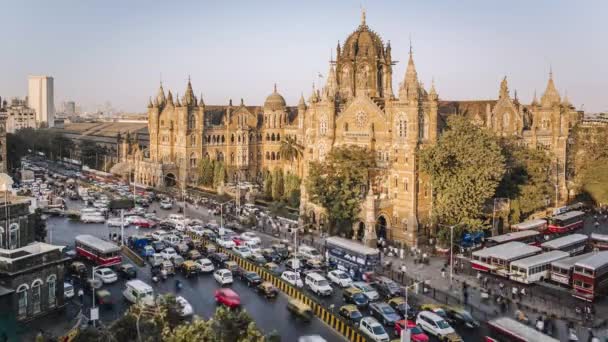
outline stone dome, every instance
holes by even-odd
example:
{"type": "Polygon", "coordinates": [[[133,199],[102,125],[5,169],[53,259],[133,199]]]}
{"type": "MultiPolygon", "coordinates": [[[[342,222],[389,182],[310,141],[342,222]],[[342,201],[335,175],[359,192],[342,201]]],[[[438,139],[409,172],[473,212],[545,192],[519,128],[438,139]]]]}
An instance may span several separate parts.
{"type": "Polygon", "coordinates": [[[363,21],[357,30],[350,34],[343,45],[342,56],[353,57],[364,55],[368,55],[371,57],[376,57],[380,58],[384,56],[384,46],[382,40],[378,34],[368,28],[369,27],[363,21]]]}
{"type": "Polygon", "coordinates": [[[264,103],[264,109],[273,110],[281,110],[286,108],[286,102],[282,95],[278,93],[276,88],[276,84],[275,84],[273,93],[269,95],[266,99],[264,103]]]}

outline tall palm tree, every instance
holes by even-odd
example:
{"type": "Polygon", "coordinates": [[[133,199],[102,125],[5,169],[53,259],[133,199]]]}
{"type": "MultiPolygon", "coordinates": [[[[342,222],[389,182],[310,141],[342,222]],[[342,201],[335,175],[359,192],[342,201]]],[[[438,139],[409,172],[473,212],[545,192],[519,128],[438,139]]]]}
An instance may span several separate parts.
{"type": "Polygon", "coordinates": [[[285,139],[281,140],[281,143],[279,151],[280,155],[285,159],[293,161],[298,159],[302,157],[304,148],[295,138],[290,136],[286,136],[285,139]]]}

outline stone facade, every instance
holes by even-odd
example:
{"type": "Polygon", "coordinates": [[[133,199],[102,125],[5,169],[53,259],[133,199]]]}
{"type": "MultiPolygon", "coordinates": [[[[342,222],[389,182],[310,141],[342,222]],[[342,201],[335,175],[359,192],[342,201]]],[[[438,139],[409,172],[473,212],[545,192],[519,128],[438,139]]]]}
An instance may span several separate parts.
{"type": "Polygon", "coordinates": [[[4,105],[3,108],[0,108],[0,112],[5,112],[7,117],[6,122],[6,133],[14,133],[19,130],[25,128],[36,128],[36,113],[34,109],[28,107],[27,102],[17,98],[13,98],[8,106],[4,105]]]}
{"type": "MultiPolygon", "coordinates": [[[[563,170],[569,129],[579,116],[566,99],[561,99],[554,86],[552,74],[540,103],[535,99],[531,105],[522,105],[517,98],[510,96],[506,79],[501,82],[498,101],[440,101],[434,85],[426,89],[418,78],[411,46],[405,74],[401,78],[397,91],[393,92],[393,61],[391,46],[368,27],[363,13],[360,25],[336,50],[336,58],[330,62],[325,86],[318,90],[314,88],[307,102],[301,97],[297,107],[288,107],[275,86],[262,107],[246,106],[241,99],[240,105],[208,106],[194,94],[189,80],[183,98],[164,91],[162,84],[157,95],[148,105],[149,150],[127,147],[131,152],[127,158],[134,160],[136,182],[148,186],[183,185],[195,183],[198,176],[198,165],[203,157],[225,162],[230,181],[260,181],[263,170],[282,169],[306,178],[309,161],[322,160],[334,146],[355,145],[366,147],[376,156],[377,167],[369,171],[370,182],[358,221],[353,226],[354,235],[371,243],[379,237],[417,245],[428,232],[433,197],[429,177],[420,171],[415,152],[435,144],[448,115],[467,115],[477,123],[502,135],[518,135],[531,147],[545,149],[555,157],[559,185],[565,189],[565,174],[563,170]],[[293,137],[305,147],[302,158],[296,161],[286,160],[279,153],[281,142],[287,136],[293,137]]],[[[323,209],[311,203],[303,185],[300,211],[318,225],[326,221],[323,209]]]]}

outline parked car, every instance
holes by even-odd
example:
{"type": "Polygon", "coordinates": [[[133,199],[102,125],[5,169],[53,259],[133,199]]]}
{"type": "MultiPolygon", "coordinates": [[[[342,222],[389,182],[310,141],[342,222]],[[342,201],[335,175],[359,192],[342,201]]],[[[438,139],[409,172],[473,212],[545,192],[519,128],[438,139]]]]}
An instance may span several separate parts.
{"type": "Polygon", "coordinates": [[[425,331],[441,340],[447,339],[449,335],[455,334],[455,331],[450,325],[447,321],[440,316],[432,312],[428,311],[422,311],[417,314],[416,324],[422,328],[425,331]]]}
{"type": "Polygon", "coordinates": [[[232,284],[233,281],[232,272],[226,269],[219,269],[214,272],[214,277],[217,282],[221,285],[225,285],[232,284]]]}
{"type": "Polygon", "coordinates": [[[373,341],[378,342],[389,342],[390,339],[388,334],[384,328],[375,318],[371,317],[365,317],[360,320],[359,328],[367,338],[373,341]]]}
{"type": "Polygon", "coordinates": [[[121,276],[123,278],[128,280],[133,279],[137,277],[137,271],[135,267],[131,264],[127,263],[123,263],[125,264],[121,264],[118,270],[118,272],[121,276]]]}
{"type": "Polygon", "coordinates": [[[93,272],[95,279],[100,279],[104,284],[108,284],[116,282],[118,279],[117,275],[114,271],[109,268],[98,268],[93,272]]]}
{"type": "Polygon", "coordinates": [[[217,303],[227,306],[231,308],[239,307],[241,305],[240,300],[240,296],[236,292],[231,289],[227,288],[222,288],[215,291],[215,299],[217,303]]]}
{"type": "Polygon", "coordinates": [[[339,311],[339,315],[345,319],[347,321],[356,326],[358,325],[360,321],[363,317],[362,313],[359,310],[356,305],[350,304],[340,307],[339,311]]]}
{"type": "Polygon", "coordinates": [[[253,286],[256,286],[262,283],[262,278],[255,272],[250,272],[242,272],[241,278],[249,287],[253,286]]]}
{"type": "Polygon", "coordinates": [[[343,299],[345,303],[350,303],[354,304],[359,308],[364,308],[368,306],[369,300],[367,296],[359,289],[354,287],[350,287],[343,291],[343,299]]]}
{"type": "Polygon", "coordinates": [[[402,318],[391,306],[386,303],[382,302],[375,303],[369,304],[370,312],[372,315],[386,326],[394,326],[394,323],[402,318]]]}
{"type": "Polygon", "coordinates": [[[293,286],[299,287],[303,287],[303,283],[298,273],[291,271],[284,271],[281,275],[281,279],[282,279],[293,286]]]}
{"type": "Polygon", "coordinates": [[[343,288],[346,288],[351,286],[353,282],[349,275],[345,272],[340,270],[334,270],[329,272],[328,271],[327,277],[331,282],[343,288]]]}
{"type": "Polygon", "coordinates": [[[363,282],[355,282],[351,285],[356,288],[362,291],[364,295],[368,297],[369,301],[374,301],[379,299],[379,295],[377,291],[371,286],[367,283],[363,282]]]}
{"type": "Polygon", "coordinates": [[[410,334],[410,340],[413,342],[428,342],[429,338],[427,334],[418,326],[417,326],[415,322],[411,320],[400,320],[395,322],[395,326],[394,330],[397,337],[401,336],[402,331],[405,330],[406,324],[410,334]]]}
{"type": "Polygon", "coordinates": [[[202,258],[204,259],[199,259],[194,262],[199,266],[200,273],[209,273],[214,271],[214,266],[212,262],[208,259],[206,258],[202,258]]]}

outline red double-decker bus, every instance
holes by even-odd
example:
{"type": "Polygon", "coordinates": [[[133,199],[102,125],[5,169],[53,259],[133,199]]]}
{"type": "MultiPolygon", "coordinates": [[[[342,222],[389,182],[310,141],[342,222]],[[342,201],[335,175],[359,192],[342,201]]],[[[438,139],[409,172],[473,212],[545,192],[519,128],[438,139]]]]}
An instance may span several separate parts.
{"type": "Polygon", "coordinates": [[[89,260],[97,265],[104,266],[110,266],[120,264],[122,260],[120,253],[120,247],[113,243],[106,241],[94,236],[85,234],[76,236],[75,240],[75,244],[77,255],[89,260]]]}
{"type": "Polygon", "coordinates": [[[552,233],[562,234],[563,233],[567,233],[579,229],[583,228],[584,224],[584,219],[585,213],[581,211],[570,211],[565,213],[551,217],[549,220],[548,230],[552,233]]]}
{"type": "Polygon", "coordinates": [[[589,257],[575,263],[572,277],[573,289],[573,296],[577,298],[592,302],[597,297],[606,294],[608,291],[608,251],[601,251],[593,254],[589,257]]]}

